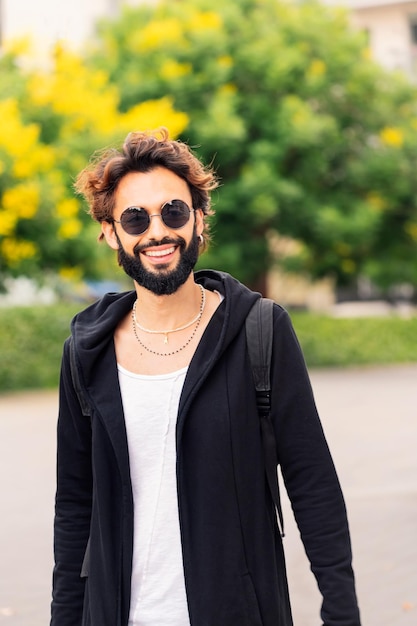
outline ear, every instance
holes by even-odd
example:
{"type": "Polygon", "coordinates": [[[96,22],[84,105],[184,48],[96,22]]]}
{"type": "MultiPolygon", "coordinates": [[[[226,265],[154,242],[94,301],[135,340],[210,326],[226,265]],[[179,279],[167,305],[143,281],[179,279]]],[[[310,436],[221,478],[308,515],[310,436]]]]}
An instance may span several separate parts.
{"type": "Polygon", "coordinates": [[[195,212],[195,218],[196,232],[197,236],[199,236],[203,233],[204,229],[204,214],[202,209],[196,209],[195,212]]]}
{"type": "Polygon", "coordinates": [[[114,250],[119,250],[119,244],[115,232],[114,223],[110,223],[104,220],[101,224],[102,233],[108,245],[114,250]]]}

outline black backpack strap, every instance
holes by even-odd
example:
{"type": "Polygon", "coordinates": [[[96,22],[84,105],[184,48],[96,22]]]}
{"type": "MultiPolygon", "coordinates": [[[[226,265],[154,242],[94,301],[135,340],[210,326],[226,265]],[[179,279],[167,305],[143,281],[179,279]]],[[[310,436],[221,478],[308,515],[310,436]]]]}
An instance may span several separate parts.
{"type": "Polygon", "coordinates": [[[83,415],[87,417],[91,417],[91,409],[86,399],[85,394],[81,385],[78,367],[77,366],[75,353],[74,340],[71,334],[69,341],[69,345],[70,367],[72,380],[74,388],[76,392],[83,415]]]}
{"type": "Polygon", "coordinates": [[[270,376],[273,336],[273,301],[265,298],[259,298],[250,311],[246,319],[246,332],[248,351],[252,367],[257,399],[257,407],[260,420],[262,441],[263,445],[266,475],[273,502],[277,511],[279,529],[282,537],[284,537],[284,529],[282,509],[280,499],[278,479],[278,461],[275,435],[271,417],[271,385],[270,376]]]}

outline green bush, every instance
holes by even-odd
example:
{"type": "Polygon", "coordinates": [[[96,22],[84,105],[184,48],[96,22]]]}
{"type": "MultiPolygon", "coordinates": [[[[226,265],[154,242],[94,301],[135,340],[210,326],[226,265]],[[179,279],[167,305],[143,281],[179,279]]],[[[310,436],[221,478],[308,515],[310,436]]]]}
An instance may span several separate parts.
{"type": "Polygon", "coordinates": [[[303,313],[294,313],[291,317],[309,367],[344,366],[372,364],[404,363],[417,361],[417,317],[406,319],[393,316],[378,318],[355,318],[343,319],[303,313]]]}
{"type": "Polygon", "coordinates": [[[20,307],[0,309],[0,391],[41,388],[53,388],[57,386],[59,379],[59,371],[63,340],[69,335],[69,322],[74,313],[79,309],[80,305],[60,304],[52,306],[20,307]]]}
{"type": "MultiPolygon", "coordinates": [[[[321,367],[410,362],[417,361],[416,339],[417,335],[417,318],[401,319],[396,317],[353,319],[336,319],[325,316],[296,312],[291,316],[309,367],[321,367]]],[[[55,388],[58,384],[62,345],[69,332],[69,324],[73,315],[81,308],[80,304],[62,304],[52,306],[22,307],[0,309],[0,392],[38,388],[55,388]]]]}

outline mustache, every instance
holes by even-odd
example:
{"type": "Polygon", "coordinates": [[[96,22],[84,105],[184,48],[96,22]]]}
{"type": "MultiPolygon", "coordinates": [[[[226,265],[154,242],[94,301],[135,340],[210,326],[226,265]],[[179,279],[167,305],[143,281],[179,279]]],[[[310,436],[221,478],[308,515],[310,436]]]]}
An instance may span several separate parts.
{"type": "Polygon", "coordinates": [[[137,244],[133,249],[133,255],[138,256],[143,251],[147,249],[169,244],[177,245],[181,248],[185,248],[186,244],[185,240],[181,237],[174,238],[170,237],[164,237],[161,241],[151,240],[146,243],[142,244],[137,244]]]}

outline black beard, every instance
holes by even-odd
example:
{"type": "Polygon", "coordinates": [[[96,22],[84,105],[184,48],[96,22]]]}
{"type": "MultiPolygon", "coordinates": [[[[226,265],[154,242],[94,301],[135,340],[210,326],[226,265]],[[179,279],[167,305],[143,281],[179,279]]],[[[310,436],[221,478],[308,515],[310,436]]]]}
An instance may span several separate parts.
{"type": "Polygon", "coordinates": [[[166,238],[159,242],[151,242],[145,246],[138,246],[134,248],[133,256],[126,252],[121,243],[119,238],[117,237],[119,245],[118,256],[119,265],[123,268],[126,274],[141,286],[158,296],[165,295],[170,295],[176,292],[180,286],[184,284],[195,267],[199,254],[199,239],[194,231],[193,236],[187,247],[184,238],[179,237],[178,239],[166,238]],[[148,247],[152,247],[171,243],[180,246],[180,259],[176,268],[170,271],[166,270],[166,267],[162,266],[154,271],[150,271],[145,268],[140,257],[140,251],[148,247]]]}

